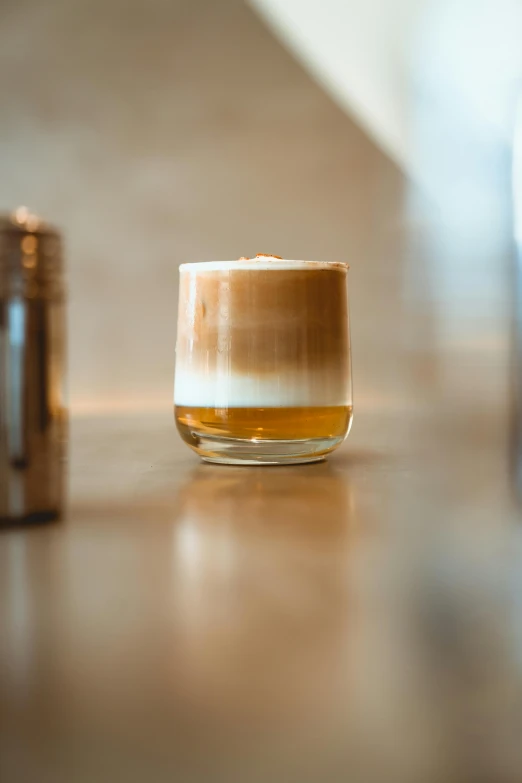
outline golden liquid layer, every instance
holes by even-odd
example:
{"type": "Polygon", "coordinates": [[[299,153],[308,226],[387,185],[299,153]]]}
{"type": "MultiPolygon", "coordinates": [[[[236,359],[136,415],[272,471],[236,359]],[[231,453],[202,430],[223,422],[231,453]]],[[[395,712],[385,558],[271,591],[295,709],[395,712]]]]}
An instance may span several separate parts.
{"type": "Polygon", "coordinates": [[[177,427],[183,439],[192,446],[194,441],[193,432],[197,435],[211,435],[234,438],[265,440],[295,440],[336,437],[344,437],[349,429],[352,417],[352,406],[308,407],[222,408],[174,406],[177,427]]]}

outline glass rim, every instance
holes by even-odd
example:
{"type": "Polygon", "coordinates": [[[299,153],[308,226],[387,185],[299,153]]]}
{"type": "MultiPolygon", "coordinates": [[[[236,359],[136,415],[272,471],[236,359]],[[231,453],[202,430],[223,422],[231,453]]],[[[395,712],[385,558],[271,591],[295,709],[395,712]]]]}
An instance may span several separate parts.
{"type": "Polygon", "coordinates": [[[293,260],[272,256],[259,255],[253,258],[242,258],[238,260],[218,261],[201,261],[184,263],[179,266],[179,272],[190,271],[237,271],[300,270],[331,270],[345,272],[349,271],[349,266],[346,262],[334,261],[293,260]]]}

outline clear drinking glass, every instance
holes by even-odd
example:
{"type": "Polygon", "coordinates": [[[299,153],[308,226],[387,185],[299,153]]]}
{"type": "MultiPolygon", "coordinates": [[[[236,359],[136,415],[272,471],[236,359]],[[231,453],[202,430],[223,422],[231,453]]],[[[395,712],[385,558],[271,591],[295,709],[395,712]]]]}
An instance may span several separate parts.
{"type": "Polygon", "coordinates": [[[230,464],[286,464],[318,461],[341,444],[349,432],[352,420],[351,360],[347,287],[347,265],[336,262],[295,261],[259,256],[237,261],[191,263],[180,266],[180,282],[174,401],[176,423],[182,439],[206,461],[230,464]]]}

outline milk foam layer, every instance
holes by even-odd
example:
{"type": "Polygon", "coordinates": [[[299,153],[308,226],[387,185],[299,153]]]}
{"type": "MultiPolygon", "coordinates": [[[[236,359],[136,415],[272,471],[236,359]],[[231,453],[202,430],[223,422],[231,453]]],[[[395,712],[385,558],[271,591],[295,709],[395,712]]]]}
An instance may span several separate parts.
{"type": "Polygon", "coordinates": [[[176,374],[174,396],[174,403],[178,405],[198,407],[221,408],[243,407],[248,408],[277,407],[345,406],[351,404],[351,397],[349,379],[341,377],[335,372],[302,378],[299,374],[289,372],[273,378],[266,377],[260,378],[243,376],[238,374],[214,373],[210,376],[184,371],[184,367],[179,367],[176,374]]]}
{"type": "Polygon", "coordinates": [[[181,273],[188,272],[206,273],[204,272],[226,271],[257,270],[262,271],[327,269],[331,270],[348,271],[348,264],[341,262],[333,262],[298,260],[288,260],[273,256],[257,256],[253,258],[247,258],[231,261],[219,261],[197,262],[182,264],[179,268],[181,273]]]}
{"type": "Polygon", "coordinates": [[[233,407],[294,407],[351,405],[351,388],[346,281],[346,265],[326,262],[289,261],[271,256],[237,261],[195,263],[181,266],[181,275],[174,403],[183,406],[222,408],[233,407]]]}

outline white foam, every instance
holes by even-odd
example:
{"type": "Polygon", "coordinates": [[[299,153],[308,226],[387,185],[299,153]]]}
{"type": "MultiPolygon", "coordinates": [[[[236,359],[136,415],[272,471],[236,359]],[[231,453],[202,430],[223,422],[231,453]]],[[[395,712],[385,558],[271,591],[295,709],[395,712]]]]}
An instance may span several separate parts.
{"type": "Polygon", "coordinates": [[[217,373],[207,374],[188,371],[178,366],[175,379],[174,400],[175,405],[218,408],[237,407],[281,407],[342,406],[351,404],[351,387],[349,374],[336,368],[305,374],[296,372],[259,377],[254,377],[232,373],[217,373]]]}
{"type": "Polygon", "coordinates": [[[251,270],[268,271],[326,269],[335,271],[346,272],[349,268],[347,264],[340,262],[293,260],[281,259],[276,257],[258,256],[254,258],[226,261],[195,262],[182,264],[179,268],[181,272],[239,271],[251,270]]]}

